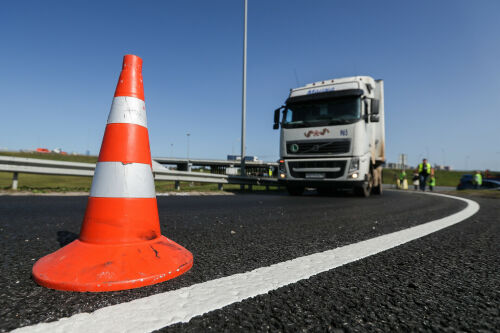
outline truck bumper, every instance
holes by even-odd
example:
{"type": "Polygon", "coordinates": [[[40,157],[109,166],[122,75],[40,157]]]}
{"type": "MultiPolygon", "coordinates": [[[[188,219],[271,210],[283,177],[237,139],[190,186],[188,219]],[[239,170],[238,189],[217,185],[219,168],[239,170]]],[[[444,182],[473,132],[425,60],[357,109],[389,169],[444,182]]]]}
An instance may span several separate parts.
{"type": "Polygon", "coordinates": [[[282,165],[280,165],[280,173],[279,180],[283,185],[296,186],[315,187],[350,188],[364,186],[370,169],[370,160],[368,155],[359,157],[331,158],[301,159],[284,159],[282,165]],[[351,165],[357,165],[353,169],[351,165]]]}
{"type": "Polygon", "coordinates": [[[314,181],[306,179],[296,179],[292,180],[288,179],[286,180],[279,180],[279,184],[286,186],[295,186],[299,187],[299,186],[315,188],[322,187],[328,187],[340,189],[351,189],[355,187],[360,187],[366,184],[364,180],[348,181],[340,181],[338,180],[334,181],[316,180],[314,181]]]}

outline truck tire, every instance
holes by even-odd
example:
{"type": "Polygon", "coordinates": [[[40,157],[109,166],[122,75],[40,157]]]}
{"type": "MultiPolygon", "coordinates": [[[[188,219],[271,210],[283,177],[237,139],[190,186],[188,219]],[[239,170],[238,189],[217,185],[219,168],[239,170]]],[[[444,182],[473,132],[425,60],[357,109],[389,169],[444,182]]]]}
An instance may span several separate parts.
{"type": "Polygon", "coordinates": [[[373,187],[373,177],[372,172],[371,170],[369,174],[368,172],[367,178],[363,185],[361,186],[356,187],[354,190],[356,195],[363,197],[369,197],[372,191],[373,187]]]}
{"type": "Polygon", "coordinates": [[[295,196],[299,196],[303,194],[305,187],[303,186],[291,185],[287,185],[287,190],[290,195],[295,196]]]}

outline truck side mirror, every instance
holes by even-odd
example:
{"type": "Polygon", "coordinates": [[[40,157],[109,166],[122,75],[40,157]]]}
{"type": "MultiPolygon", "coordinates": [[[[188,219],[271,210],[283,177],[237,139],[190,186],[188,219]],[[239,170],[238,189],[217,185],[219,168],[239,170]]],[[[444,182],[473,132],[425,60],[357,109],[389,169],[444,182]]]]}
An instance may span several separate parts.
{"type": "Polygon", "coordinates": [[[379,99],[372,99],[371,104],[371,109],[372,107],[371,114],[376,115],[380,114],[379,113],[379,109],[380,101],[379,99]]]}
{"type": "Polygon", "coordinates": [[[379,122],[380,118],[381,117],[377,114],[371,114],[370,117],[370,122],[379,122]]]}
{"type": "Polygon", "coordinates": [[[282,110],[283,106],[280,107],[274,111],[274,123],[273,128],[274,130],[279,129],[279,121],[280,111],[282,110]]]}

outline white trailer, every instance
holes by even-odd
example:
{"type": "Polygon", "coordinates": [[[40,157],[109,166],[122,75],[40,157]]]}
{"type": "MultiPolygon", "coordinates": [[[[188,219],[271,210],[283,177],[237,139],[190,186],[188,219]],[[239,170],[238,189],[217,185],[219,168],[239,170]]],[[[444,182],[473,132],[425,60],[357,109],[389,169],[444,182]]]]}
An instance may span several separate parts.
{"type": "Polygon", "coordinates": [[[367,76],[357,76],[316,82],[291,90],[285,105],[275,110],[273,129],[281,128],[279,176],[280,182],[284,183],[291,195],[300,195],[306,187],[317,188],[320,193],[335,191],[339,189],[352,189],[359,195],[367,197],[371,194],[382,194],[382,167],[385,162],[384,90],[382,80],[376,80],[367,76]]]}

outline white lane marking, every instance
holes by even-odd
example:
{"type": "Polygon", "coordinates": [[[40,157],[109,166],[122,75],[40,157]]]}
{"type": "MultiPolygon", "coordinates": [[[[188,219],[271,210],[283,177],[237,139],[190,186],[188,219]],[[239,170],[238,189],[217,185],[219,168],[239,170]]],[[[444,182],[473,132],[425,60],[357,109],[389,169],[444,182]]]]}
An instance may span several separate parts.
{"type": "Polygon", "coordinates": [[[152,170],[150,164],[136,163],[123,164],[122,162],[98,162],[95,171],[90,192],[91,197],[133,198],[155,198],[156,195],[152,170]]]}
{"type": "Polygon", "coordinates": [[[248,298],[264,294],[273,290],[335,268],[370,256],[422,237],[467,219],[479,210],[479,204],[471,200],[440,194],[431,194],[464,201],[468,206],[458,213],[420,225],[331,250],[298,258],[277,264],[234,275],[147,297],[99,309],[94,312],[79,314],[50,323],[43,323],[14,330],[13,332],[147,332],[162,328],[176,323],[187,322],[192,318],[248,298]]]}
{"type": "Polygon", "coordinates": [[[108,124],[115,123],[127,123],[139,125],[147,128],[147,118],[146,113],[145,102],[137,98],[133,97],[124,96],[114,97],[110,111],[107,122],[108,124]]]}

